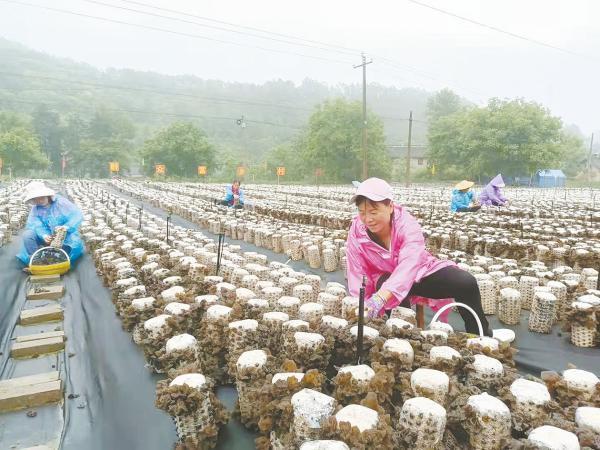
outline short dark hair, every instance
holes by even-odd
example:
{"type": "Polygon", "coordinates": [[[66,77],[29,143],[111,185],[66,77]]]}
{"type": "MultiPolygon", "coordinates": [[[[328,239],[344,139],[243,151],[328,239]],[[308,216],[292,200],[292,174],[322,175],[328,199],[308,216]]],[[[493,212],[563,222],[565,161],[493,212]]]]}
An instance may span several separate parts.
{"type": "Polygon", "coordinates": [[[236,179],[234,180],[233,180],[232,184],[236,184],[237,183],[239,185],[241,185],[241,181],[236,179]]]}
{"type": "Polygon", "coordinates": [[[390,205],[391,201],[390,199],[385,199],[381,201],[375,201],[368,198],[366,196],[358,195],[355,200],[355,205],[358,207],[364,203],[366,202],[370,205],[372,206],[376,206],[376,207],[381,204],[388,206],[390,205]]]}

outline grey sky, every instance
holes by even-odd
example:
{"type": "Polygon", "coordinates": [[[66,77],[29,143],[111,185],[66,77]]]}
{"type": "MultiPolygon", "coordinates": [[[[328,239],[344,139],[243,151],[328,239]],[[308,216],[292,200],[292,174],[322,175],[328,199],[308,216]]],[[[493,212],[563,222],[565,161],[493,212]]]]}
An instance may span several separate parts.
{"type": "MultiPolygon", "coordinates": [[[[362,50],[374,61],[368,68],[368,80],[399,87],[413,86],[435,91],[446,86],[481,105],[490,97],[522,97],[542,103],[567,123],[575,123],[586,133],[600,129],[598,70],[600,66],[600,2],[593,0],[451,0],[421,0],[425,3],[579,54],[574,55],[520,40],[439,13],[406,0],[378,1],[305,0],[301,2],[266,0],[247,1],[235,0],[136,0],[142,3],[183,11],[206,17],[362,50]]],[[[299,81],[310,78],[334,84],[360,82],[360,73],[351,66],[360,62],[358,55],[320,50],[276,42],[112,8],[83,0],[16,0],[39,5],[242,44],[336,60],[327,61],[139,28],[9,3],[0,0],[0,36],[55,55],[67,57],[103,68],[113,67],[155,71],[168,74],[193,74],[203,78],[260,83],[277,78],[299,81]]],[[[166,15],[174,15],[119,0],[97,0],[104,3],[166,15]]],[[[181,19],[213,26],[223,26],[191,17],[177,16],[181,19]]]]}

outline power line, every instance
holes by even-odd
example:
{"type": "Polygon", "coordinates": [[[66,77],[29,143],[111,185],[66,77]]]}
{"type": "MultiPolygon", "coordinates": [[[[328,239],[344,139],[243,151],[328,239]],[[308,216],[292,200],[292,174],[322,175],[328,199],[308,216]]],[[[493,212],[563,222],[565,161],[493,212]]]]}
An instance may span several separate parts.
{"type": "MultiPolygon", "coordinates": [[[[294,110],[306,112],[313,112],[315,108],[305,108],[282,104],[259,102],[213,97],[208,97],[178,92],[128,86],[97,83],[78,80],[66,79],[47,76],[26,74],[0,71],[0,75],[11,76],[20,78],[24,77],[71,84],[78,84],[92,88],[124,90],[127,91],[152,93],[160,95],[189,98],[206,100],[211,101],[263,107],[269,107],[294,110]]],[[[26,90],[39,91],[63,90],[66,91],[85,91],[85,89],[44,87],[45,88],[0,88],[0,89],[14,92],[18,92],[26,90]]],[[[380,119],[407,121],[410,119],[403,117],[386,116],[377,114],[380,119]]],[[[427,122],[415,119],[412,121],[427,124],[427,122]]]]}
{"type": "Polygon", "coordinates": [[[196,34],[177,31],[164,28],[132,23],[130,22],[113,19],[57,8],[45,6],[14,0],[0,0],[2,2],[9,3],[70,15],[81,17],[143,29],[199,39],[248,48],[252,48],[273,53],[287,54],[307,58],[347,65],[352,65],[351,61],[338,60],[321,56],[311,55],[285,50],[269,48],[260,46],[252,45],[196,34]]]}
{"type": "MultiPolygon", "coordinates": [[[[326,47],[302,43],[278,38],[274,38],[253,33],[230,29],[218,26],[204,24],[194,21],[148,12],[137,9],[115,5],[96,0],[79,0],[85,2],[95,4],[111,8],[127,11],[149,16],[190,24],[198,26],[252,37],[271,41],[321,50],[339,53],[346,55],[356,56],[357,52],[353,51],[340,50],[326,47]]],[[[175,12],[177,11],[169,10],[171,12],[175,12]]]]}
{"type": "Polygon", "coordinates": [[[344,50],[353,54],[360,53],[361,51],[357,49],[329,43],[323,41],[313,40],[298,36],[287,34],[279,33],[263,29],[233,23],[195,14],[190,13],[183,11],[170,9],[157,6],[142,2],[130,0],[120,0],[120,2],[134,4],[139,6],[143,6],[157,10],[168,12],[191,17],[215,23],[263,33],[269,35],[277,36],[325,46],[344,50]]]}
{"type": "MultiPolygon", "coordinates": [[[[119,112],[140,114],[164,116],[168,116],[188,118],[208,119],[215,120],[221,120],[236,121],[239,117],[208,116],[201,115],[172,113],[155,111],[130,109],[102,107],[103,110],[115,112],[119,112]]],[[[297,130],[301,130],[303,128],[279,124],[272,122],[247,119],[245,117],[244,122],[253,123],[297,130]]],[[[3,99],[3,101],[35,105],[44,105],[56,107],[61,105],[54,103],[54,104],[46,102],[37,102],[13,99],[3,99]]],[[[79,106],[77,106],[79,109],[86,109],[79,106]]]]}
{"type": "Polygon", "coordinates": [[[486,24],[470,18],[427,4],[417,0],[406,0],[409,2],[414,4],[463,21],[475,25],[518,39],[551,49],[579,57],[589,58],[598,61],[598,58],[576,52],[541,41],[532,38],[499,28],[495,26],[486,24]]]}
{"type": "MultiPolygon", "coordinates": [[[[385,65],[392,70],[405,74],[407,69],[408,70],[412,71],[421,76],[436,81],[441,81],[445,83],[444,81],[437,77],[428,73],[407,65],[398,63],[393,60],[384,57],[380,57],[381,62],[385,65]]],[[[473,90],[470,88],[466,88],[459,85],[454,84],[446,83],[448,86],[452,87],[458,91],[468,92],[472,95],[474,95],[479,99],[487,97],[487,95],[478,91],[473,90]]]]}
{"type": "MultiPolygon", "coordinates": [[[[134,4],[154,9],[196,18],[235,27],[247,29],[267,34],[271,34],[288,38],[295,39],[326,46],[334,48],[338,48],[342,49],[344,54],[349,54],[354,56],[358,54],[362,54],[362,51],[354,48],[339,46],[335,44],[331,44],[321,41],[313,41],[295,36],[275,33],[261,29],[253,28],[213,19],[204,16],[200,16],[182,11],[158,7],[142,2],[131,0],[121,0],[122,2],[134,4]]],[[[403,70],[408,70],[431,79],[444,82],[445,81],[435,76],[413,67],[394,61],[394,60],[370,53],[373,56],[387,63],[396,69],[403,70]],[[398,68],[399,64],[402,68],[398,68]]],[[[145,12],[111,5],[95,0],[81,0],[81,1],[104,5],[121,9],[138,12],[144,14],[150,14],[145,12]]],[[[461,90],[485,97],[485,95],[457,86],[461,90]]],[[[201,26],[208,26],[195,22],[188,22],[201,26]]],[[[236,30],[224,30],[237,33],[243,33],[236,30]]],[[[157,16],[174,20],[179,20],[159,15],[157,16]]],[[[296,43],[290,43],[293,45],[300,45],[296,43]]],[[[221,27],[216,29],[223,30],[221,27]]],[[[322,49],[322,47],[316,47],[322,49]]]]}
{"type": "MultiPolygon", "coordinates": [[[[233,103],[254,106],[270,107],[311,112],[314,111],[309,108],[305,108],[289,105],[261,102],[257,102],[216,97],[206,97],[187,93],[154,89],[139,87],[98,83],[90,82],[79,80],[66,79],[47,76],[26,74],[0,71],[0,75],[40,79],[48,81],[54,81],[63,83],[76,84],[97,88],[111,89],[153,93],[161,95],[183,97],[210,101],[215,102],[233,103]]],[[[51,90],[51,88],[37,88],[41,90],[51,90]]]]}
{"type": "MultiPolygon", "coordinates": [[[[39,5],[17,0],[0,0],[2,2],[9,3],[56,12],[71,15],[93,19],[117,24],[188,37],[249,48],[270,52],[287,54],[346,65],[352,65],[352,61],[345,61],[319,56],[278,49],[269,48],[241,43],[207,36],[176,31],[165,28],[144,25],[113,19],[67,10],[39,5]]],[[[401,71],[408,70],[414,72],[418,75],[424,76],[447,84],[443,79],[430,75],[425,75],[417,69],[410,66],[398,67],[399,63],[388,58],[378,57],[396,70],[401,71]]],[[[184,12],[169,10],[178,14],[185,15],[191,15],[184,12]]],[[[144,4],[140,2],[129,2],[148,6],[152,8],[158,8],[153,6],[144,4]]],[[[131,11],[135,11],[142,14],[151,14],[143,11],[128,9],[131,11]]],[[[358,49],[346,48],[345,49],[359,53],[358,49]]],[[[173,20],[179,20],[179,19],[162,16],[162,17],[173,20]]],[[[335,47],[335,45],[322,43],[324,45],[335,47]]],[[[119,8],[118,6],[105,4],[105,5],[119,8]]],[[[93,0],[82,0],[91,2],[93,0]]],[[[95,3],[101,3],[96,0],[95,3]]],[[[262,32],[268,32],[260,30],[262,32]]]]}

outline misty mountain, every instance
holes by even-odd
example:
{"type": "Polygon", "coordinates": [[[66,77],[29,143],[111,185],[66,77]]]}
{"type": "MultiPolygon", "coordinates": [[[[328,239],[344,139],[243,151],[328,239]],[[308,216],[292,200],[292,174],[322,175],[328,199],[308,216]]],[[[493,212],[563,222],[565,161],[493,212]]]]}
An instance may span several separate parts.
{"type": "MultiPolygon", "coordinates": [[[[42,103],[61,114],[75,113],[85,118],[93,115],[95,110],[100,107],[121,112],[136,125],[136,142],[141,143],[152,135],[154,131],[176,120],[190,121],[202,128],[214,144],[251,160],[257,160],[267,151],[294,138],[304,126],[314,107],[328,98],[343,97],[360,101],[362,97],[362,85],[330,85],[307,79],[300,84],[280,79],[261,84],[237,83],[206,79],[192,75],[169,76],[157,73],[120,69],[100,70],[87,64],[42,53],[0,38],[0,109],[30,113],[42,103]]],[[[387,145],[405,144],[407,139],[409,110],[413,110],[413,144],[426,143],[425,103],[431,94],[421,89],[400,89],[369,83],[367,93],[367,106],[384,120],[387,145]]]]}

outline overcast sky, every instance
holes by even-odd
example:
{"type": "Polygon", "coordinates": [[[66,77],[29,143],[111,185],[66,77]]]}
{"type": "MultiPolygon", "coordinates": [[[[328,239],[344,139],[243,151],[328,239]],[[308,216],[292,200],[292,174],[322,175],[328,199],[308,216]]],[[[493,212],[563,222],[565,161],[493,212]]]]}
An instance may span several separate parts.
{"type": "Polygon", "coordinates": [[[382,1],[326,0],[285,1],[197,0],[13,0],[21,2],[166,30],[159,31],[23,5],[0,0],[0,36],[51,54],[89,63],[100,68],[129,68],[172,74],[193,74],[203,78],[260,83],[273,79],[288,79],[297,82],[309,78],[333,84],[361,82],[361,74],[351,66],[360,62],[359,51],[364,50],[374,63],[368,66],[368,79],[385,85],[421,87],[431,91],[447,86],[478,104],[484,104],[489,97],[522,97],[542,103],[568,124],[575,123],[586,134],[600,129],[600,0],[418,0],[424,3],[548,45],[541,45],[506,35],[447,15],[407,0],[382,1]],[[206,19],[222,21],[321,42],[294,41],[305,45],[290,45],[289,38],[270,34],[262,34],[266,39],[214,28],[225,28],[254,35],[260,32],[221,24],[206,19]],[[106,6],[112,5],[181,19],[177,21],[106,6]],[[144,5],[162,7],[204,17],[204,19],[158,10],[144,5]],[[341,46],[332,51],[318,49],[325,44],[341,46]]]}

